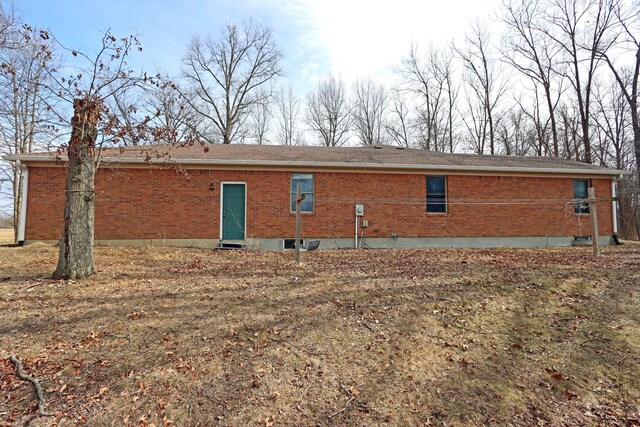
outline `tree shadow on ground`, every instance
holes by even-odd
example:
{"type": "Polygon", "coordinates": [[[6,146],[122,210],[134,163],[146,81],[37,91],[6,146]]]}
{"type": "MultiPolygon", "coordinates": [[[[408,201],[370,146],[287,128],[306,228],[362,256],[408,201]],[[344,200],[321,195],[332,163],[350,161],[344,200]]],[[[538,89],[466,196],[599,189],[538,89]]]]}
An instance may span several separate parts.
{"type": "Polygon", "coordinates": [[[19,279],[0,284],[0,306],[5,314],[0,329],[0,347],[22,353],[36,374],[64,385],[48,393],[48,406],[67,417],[81,416],[88,425],[131,424],[141,419],[158,424],[166,417],[179,425],[241,425],[277,422],[288,425],[455,424],[560,424],[623,423],[636,417],[638,354],[638,331],[628,325],[638,324],[638,274],[623,270],[638,261],[640,250],[615,254],[596,261],[581,252],[563,251],[328,251],[306,256],[302,269],[290,263],[290,254],[192,252],[183,250],[137,250],[120,254],[98,251],[104,268],[90,280],[39,285],[36,294],[5,296],[25,286],[19,279]]]}

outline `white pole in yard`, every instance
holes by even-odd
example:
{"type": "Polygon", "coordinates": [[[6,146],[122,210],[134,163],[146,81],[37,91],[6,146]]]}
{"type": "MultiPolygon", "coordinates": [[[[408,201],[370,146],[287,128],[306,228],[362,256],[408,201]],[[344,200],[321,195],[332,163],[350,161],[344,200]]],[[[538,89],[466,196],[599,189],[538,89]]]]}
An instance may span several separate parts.
{"type": "Polygon", "coordinates": [[[589,207],[591,218],[592,231],[592,235],[593,251],[594,255],[598,256],[600,255],[600,251],[598,235],[598,226],[596,204],[595,191],[593,187],[588,187],[588,199],[589,207]]]}
{"type": "Polygon", "coordinates": [[[355,219],[355,233],[354,248],[357,249],[358,247],[358,232],[359,218],[356,214],[355,219]]]}
{"type": "Polygon", "coordinates": [[[301,192],[301,185],[298,181],[296,191],[296,201],[295,199],[296,207],[296,218],[295,241],[295,260],[298,266],[300,264],[300,247],[301,225],[301,202],[303,199],[301,192]]]}

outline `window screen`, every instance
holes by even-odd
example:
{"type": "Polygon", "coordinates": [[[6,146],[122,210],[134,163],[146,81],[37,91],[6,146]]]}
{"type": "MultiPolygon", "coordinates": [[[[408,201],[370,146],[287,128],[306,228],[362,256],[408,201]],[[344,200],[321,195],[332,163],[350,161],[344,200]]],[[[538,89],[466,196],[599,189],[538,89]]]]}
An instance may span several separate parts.
{"type": "Polygon", "coordinates": [[[305,199],[301,203],[301,212],[314,212],[314,189],[313,174],[292,174],[291,179],[291,186],[290,191],[291,195],[290,200],[290,208],[291,212],[295,212],[296,208],[295,204],[297,185],[299,182],[301,185],[301,192],[305,195],[305,199]]]}
{"type": "Polygon", "coordinates": [[[427,210],[428,213],[447,213],[446,187],[446,177],[442,176],[428,176],[426,179],[426,188],[427,210]]]}
{"type": "MultiPolygon", "coordinates": [[[[589,180],[577,179],[573,181],[573,199],[588,199],[588,194],[589,180]]],[[[576,203],[574,206],[575,213],[589,213],[589,207],[588,203],[576,203]]]]}

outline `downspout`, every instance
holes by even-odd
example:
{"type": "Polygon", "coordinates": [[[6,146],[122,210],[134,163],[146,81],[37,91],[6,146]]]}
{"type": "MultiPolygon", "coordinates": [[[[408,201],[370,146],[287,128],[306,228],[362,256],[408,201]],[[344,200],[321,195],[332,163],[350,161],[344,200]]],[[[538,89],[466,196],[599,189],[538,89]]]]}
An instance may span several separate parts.
{"type": "Polygon", "coordinates": [[[621,178],[622,180],[622,175],[613,178],[611,182],[612,211],[613,229],[613,239],[616,245],[620,245],[621,244],[618,237],[618,220],[617,183],[621,178]]]}
{"type": "Polygon", "coordinates": [[[22,186],[21,205],[19,221],[18,236],[18,246],[23,246],[25,240],[26,222],[27,204],[28,188],[29,168],[25,166],[19,161],[16,162],[19,162],[19,167],[23,168],[22,177],[22,186]]]}

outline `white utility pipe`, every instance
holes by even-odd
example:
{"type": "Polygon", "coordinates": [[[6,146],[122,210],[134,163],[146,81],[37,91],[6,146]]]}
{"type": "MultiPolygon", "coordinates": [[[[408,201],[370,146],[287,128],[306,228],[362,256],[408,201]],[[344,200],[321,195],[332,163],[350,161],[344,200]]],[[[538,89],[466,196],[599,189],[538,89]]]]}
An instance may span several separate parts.
{"type": "Polygon", "coordinates": [[[357,250],[358,246],[358,232],[359,218],[357,214],[355,217],[355,246],[354,246],[357,250]]]}
{"type": "Polygon", "coordinates": [[[27,202],[28,190],[28,185],[29,171],[28,167],[25,167],[21,164],[18,166],[23,167],[22,178],[22,186],[21,205],[19,221],[18,234],[18,242],[24,242],[25,238],[26,222],[27,202]]]}
{"type": "Polygon", "coordinates": [[[613,179],[611,183],[612,208],[613,230],[613,234],[616,235],[618,231],[617,208],[617,201],[615,200],[617,193],[616,188],[617,190],[617,180],[613,179]]]}

